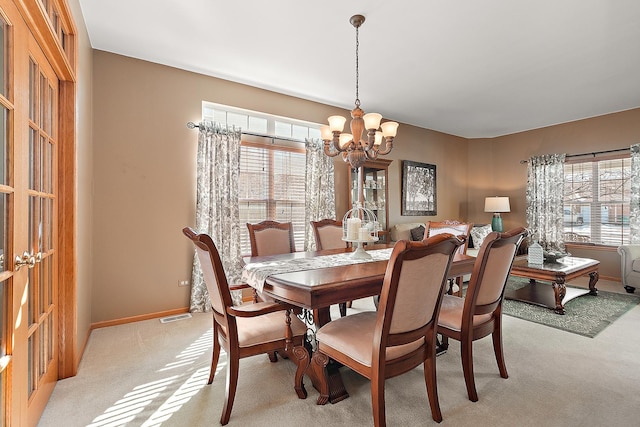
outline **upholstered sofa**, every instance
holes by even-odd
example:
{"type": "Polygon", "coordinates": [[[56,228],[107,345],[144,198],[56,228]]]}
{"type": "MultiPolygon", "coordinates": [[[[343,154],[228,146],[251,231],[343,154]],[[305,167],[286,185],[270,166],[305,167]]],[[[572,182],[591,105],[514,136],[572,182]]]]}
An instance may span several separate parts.
{"type": "Polygon", "coordinates": [[[403,223],[394,225],[390,230],[390,238],[393,243],[400,240],[422,240],[420,239],[413,238],[411,230],[415,230],[414,235],[416,235],[417,229],[422,226],[422,233],[426,227],[426,223],[416,222],[410,223],[403,223]]]}
{"type": "MultiPolygon", "coordinates": [[[[427,224],[419,222],[413,222],[411,223],[403,223],[394,225],[390,230],[390,238],[392,242],[403,240],[422,240],[422,237],[427,224]]],[[[472,229],[469,243],[467,251],[468,255],[476,256],[483,240],[491,231],[491,226],[486,224],[476,224],[472,229]]]]}
{"type": "Polygon", "coordinates": [[[634,245],[625,245],[619,246],[617,250],[621,257],[621,273],[622,283],[625,289],[629,293],[633,293],[636,287],[640,287],[640,245],[636,244],[634,245]]]}
{"type": "MultiPolygon", "coordinates": [[[[422,240],[423,235],[426,227],[425,223],[417,222],[410,223],[403,223],[394,225],[390,231],[390,237],[392,242],[403,240],[422,240]]],[[[479,224],[473,226],[466,254],[474,257],[478,254],[482,241],[491,231],[491,225],[479,224]]],[[[471,275],[466,275],[462,277],[464,282],[468,281],[471,275]]]]}
{"type": "MultiPolygon", "coordinates": [[[[390,230],[390,238],[392,242],[403,240],[421,240],[426,227],[425,223],[417,222],[403,223],[394,225],[390,230]]],[[[470,235],[469,242],[466,254],[474,257],[478,255],[480,247],[485,237],[492,231],[490,224],[474,224],[470,235]]],[[[517,255],[525,255],[527,252],[526,238],[521,244],[519,249],[517,255]]],[[[463,276],[465,282],[469,280],[470,275],[463,276]]],[[[640,273],[638,274],[640,278],[640,273]]]]}

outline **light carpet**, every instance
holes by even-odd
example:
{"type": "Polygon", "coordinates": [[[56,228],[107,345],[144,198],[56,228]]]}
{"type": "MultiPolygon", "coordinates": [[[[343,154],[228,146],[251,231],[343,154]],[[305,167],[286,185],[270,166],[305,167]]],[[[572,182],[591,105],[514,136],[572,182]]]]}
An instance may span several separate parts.
{"type": "MultiPolygon", "coordinates": [[[[453,341],[448,351],[437,358],[438,390],[444,419],[440,426],[636,426],[638,421],[640,370],[640,306],[635,306],[593,339],[504,315],[504,346],[509,379],[500,379],[489,337],[474,343],[474,363],[479,402],[468,401],[462,373],[459,346],[453,341]]],[[[225,389],[225,355],[220,358],[219,371],[212,385],[206,385],[211,353],[211,315],[194,313],[194,318],[166,324],[151,320],[93,330],[76,377],[59,381],[39,423],[39,427],[112,426],[211,426],[219,424],[225,389]]],[[[309,396],[304,400],[298,399],[293,389],[295,365],[286,359],[271,364],[265,354],[241,360],[237,395],[229,426],[372,426],[370,382],[344,367],[341,371],[350,397],[336,404],[316,405],[318,393],[304,377],[309,396]]],[[[431,418],[422,369],[416,369],[386,382],[387,426],[438,426],[431,418]]],[[[350,313],[374,309],[370,298],[355,301],[350,313]]]]}

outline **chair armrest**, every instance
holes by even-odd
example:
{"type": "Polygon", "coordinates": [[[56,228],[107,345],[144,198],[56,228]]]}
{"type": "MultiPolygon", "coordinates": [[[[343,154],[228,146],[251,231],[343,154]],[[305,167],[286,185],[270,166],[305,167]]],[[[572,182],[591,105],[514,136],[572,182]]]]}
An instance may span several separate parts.
{"type": "Polygon", "coordinates": [[[621,255],[621,278],[624,286],[628,285],[627,281],[627,277],[632,271],[632,264],[634,259],[640,258],[640,245],[622,245],[617,248],[617,252],[621,255]]]}
{"type": "Polygon", "coordinates": [[[620,245],[617,250],[620,255],[629,257],[627,258],[629,259],[633,259],[640,258],[640,245],[620,245]]]}
{"type": "Polygon", "coordinates": [[[228,314],[238,317],[255,317],[274,312],[282,311],[295,308],[294,306],[277,302],[261,302],[257,303],[227,307],[228,314]]]}
{"type": "Polygon", "coordinates": [[[232,291],[240,290],[245,289],[252,288],[251,286],[246,283],[241,283],[237,284],[230,284],[229,286],[229,290],[232,291]]]}

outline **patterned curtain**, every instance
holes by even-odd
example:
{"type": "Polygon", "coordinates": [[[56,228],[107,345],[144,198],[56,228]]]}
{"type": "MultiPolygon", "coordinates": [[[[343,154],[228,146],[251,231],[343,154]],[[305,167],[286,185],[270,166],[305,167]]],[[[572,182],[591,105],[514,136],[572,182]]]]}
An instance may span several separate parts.
{"type": "Polygon", "coordinates": [[[631,151],[631,168],[630,185],[631,189],[630,202],[630,244],[640,244],[640,144],[635,144],[630,147],[631,151]]]}
{"type": "Polygon", "coordinates": [[[531,157],[528,162],[528,177],[526,195],[527,206],[526,213],[530,236],[530,241],[537,241],[546,251],[565,251],[563,232],[564,182],[564,166],[565,154],[551,154],[531,157]]]}
{"type": "Polygon", "coordinates": [[[334,175],[334,167],[333,158],[324,154],[322,141],[315,139],[306,139],[306,170],[305,174],[306,192],[305,231],[305,241],[304,246],[305,250],[315,250],[315,241],[310,221],[317,221],[321,219],[330,218],[335,219],[335,198],[334,175]]]}
{"type": "MultiPolygon", "coordinates": [[[[219,252],[229,283],[239,283],[243,266],[241,260],[238,199],[238,185],[241,133],[239,128],[230,128],[213,122],[201,122],[199,126],[199,132],[197,162],[197,183],[196,232],[210,234],[219,252]]],[[[190,304],[190,312],[207,312],[211,310],[209,296],[205,285],[197,256],[194,255],[190,304]]],[[[234,295],[234,301],[238,301],[239,295],[234,295]]]]}

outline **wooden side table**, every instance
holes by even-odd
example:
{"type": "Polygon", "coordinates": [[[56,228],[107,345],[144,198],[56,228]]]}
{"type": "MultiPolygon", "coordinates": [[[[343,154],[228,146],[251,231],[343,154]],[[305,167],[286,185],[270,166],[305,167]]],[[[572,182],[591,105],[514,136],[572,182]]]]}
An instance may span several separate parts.
{"type": "Polygon", "coordinates": [[[554,262],[546,262],[542,264],[529,264],[526,258],[515,259],[511,271],[511,275],[529,279],[529,284],[519,289],[505,291],[505,298],[534,304],[553,309],[558,314],[565,314],[564,304],[574,298],[587,294],[596,296],[598,291],[595,285],[599,278],[598,269],[600,262],[592,259],[572,257],[566,257],[554,262]],[[590,275],[589,289],[566,288],[565,283],[583,275],[590,275]],[[536,280],[551,282],[552,293],[548,285],[540,284],[536,280]]]}

